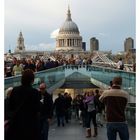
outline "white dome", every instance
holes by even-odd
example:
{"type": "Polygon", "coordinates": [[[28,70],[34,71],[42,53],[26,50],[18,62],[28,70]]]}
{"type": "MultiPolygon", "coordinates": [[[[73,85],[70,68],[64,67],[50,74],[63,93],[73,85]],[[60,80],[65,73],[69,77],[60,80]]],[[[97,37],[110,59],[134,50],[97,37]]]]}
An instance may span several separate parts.
{"type": "Polygon", "coordinates": [[[68,32],[72,32],[79,33],[79,30],[76,24],[72,21],[65,21],[63,25],[60,29],[59,33],[68,32]]]}
{"type": "Polygon", "coordinates": [[[78,27],[75,22],[72,21],[71,15],[69,7],[68,6],[67,16],[65,21],[60,28],[58,35],[56,39],[56,50],[59,51],[65,52],[68,51],[73,52],[78,51],[82,51],[82,36],[81,38],[80,33],[78,27]]]}
{"type": "Polygon", "coordinates": [[[63,25],[61,27],[59,31],[59,33],[68,33],[66,32],[71,33],[69,32],[74,33],[78,33],[79,35],[79,30],[77,25],[72,21],[71,16],[70,10],[68,8],[67,18],[63,25]]]}

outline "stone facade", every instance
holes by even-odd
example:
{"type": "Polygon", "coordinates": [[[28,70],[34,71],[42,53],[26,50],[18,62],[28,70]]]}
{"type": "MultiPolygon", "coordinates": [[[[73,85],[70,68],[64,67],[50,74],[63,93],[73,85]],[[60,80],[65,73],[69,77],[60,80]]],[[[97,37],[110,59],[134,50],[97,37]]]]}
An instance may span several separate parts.
{"type": "Polygon", "coordinates": [[[15,50],[15,53],[20,52],[24,52],[25,51],[24,40],[22,33],[21,31],[19,34],[19,36],[17,40],[17,46],[15,50]]]}

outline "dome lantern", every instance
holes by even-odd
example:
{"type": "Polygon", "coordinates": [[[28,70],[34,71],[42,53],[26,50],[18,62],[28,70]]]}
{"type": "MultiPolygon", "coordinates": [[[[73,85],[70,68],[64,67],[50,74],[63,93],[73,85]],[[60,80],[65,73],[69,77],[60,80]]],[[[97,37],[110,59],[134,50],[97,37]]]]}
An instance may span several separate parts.
{"type": "Polygon", "coordinates": [[[69,32],[70,33],[78,33],[79,35],[79,30],[76,24],[72,21],[71,14],[69,6],[68,5],[67,17],[64,23],[61,27],[59,33],[63,33],[64,34],[69,32]]]}
{"type": "Polygon", "coordinates": [[[68,10],[67,17],[66,21],[72,21],[71,16],[70,9],[68,5],[68,10]]]}

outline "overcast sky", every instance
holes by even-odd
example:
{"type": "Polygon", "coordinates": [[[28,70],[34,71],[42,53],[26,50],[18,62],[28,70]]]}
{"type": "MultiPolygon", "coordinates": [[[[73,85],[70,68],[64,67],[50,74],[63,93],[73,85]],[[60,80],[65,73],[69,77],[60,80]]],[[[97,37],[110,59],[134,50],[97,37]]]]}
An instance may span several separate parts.
{"type": "Polygon", "coordinates": [[[70,7],[72,19],[77,25],[80,31],[80,35],[83,37],[83,41],[87,43],[87,51],[89,48],[89,41],[91,37],[96,37],[99,41],[99,49],[104,51],[111,50],[113,53],[125,50],[124,49],[124,40],[129,37],[131,37],[135,40],[135,28],[136,24],[135,9],[135,0],[30,0],[26,1],[22,0],[5,0],[5,23],[4,21],[5,27],[5,53],[10,49],[14,52],[16,45],[18,36],[20,31],[22,31],[24,37],[25,45],[26,49],[35,50],[55,50],[55,38],[53,38],[55,34],[65,21],[68,7],[69,3],[70,7]]]}

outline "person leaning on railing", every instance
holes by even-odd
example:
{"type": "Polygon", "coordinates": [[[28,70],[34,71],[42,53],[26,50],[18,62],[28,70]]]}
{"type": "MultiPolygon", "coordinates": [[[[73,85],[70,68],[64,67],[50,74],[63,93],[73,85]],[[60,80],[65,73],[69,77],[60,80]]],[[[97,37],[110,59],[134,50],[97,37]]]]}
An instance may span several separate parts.
{"type": "Polygon", "coordinates": [[[16,62],[16,66],[15,64],[12,71],[13,75],[13,76],[20,75],[22,74],[23,70],[22,66],[20,64],[20,60],[17,60],[16,62]]]}

